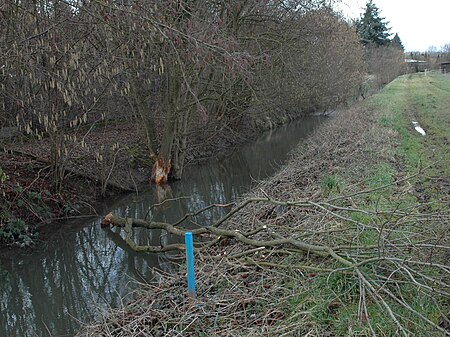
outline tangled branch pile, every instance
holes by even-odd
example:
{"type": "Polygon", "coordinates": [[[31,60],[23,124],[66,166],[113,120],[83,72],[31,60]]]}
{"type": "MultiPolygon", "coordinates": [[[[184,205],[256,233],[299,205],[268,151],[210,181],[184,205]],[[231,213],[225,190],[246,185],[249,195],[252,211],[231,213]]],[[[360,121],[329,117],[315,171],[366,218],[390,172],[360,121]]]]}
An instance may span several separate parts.
{"type": "MultiPolygon", "coordinates": [[[[284,169],[275,176],[259,185],[258,192],[248,196],[222,219],[194,230],[197,240],[198,297],[195,304],[186,297],[183,266],[175,276],[160,275],[157,284],[144,287],[132,303],[111,313],[101,322],[82,331],[82,336],[231,336],[292,335],[296,336],[361,335],[385,336],[390,335],[448,335],[449,268],[446,264],[448,256],[448,212],[438,203],[416,203],[414,184],[426,178],[426,168],[410,176],[381,175],[378,171],[365,180],[361,177],[369,175],[371,165],[388,158],[388,131],[370,126],[371,114],[355,107],[329,123],[307,141],[284,169]],[[356,172],[349,172],[356,162],[366,162],[367,167],[356,172]],[[349,181],[339,180],[338,174],[344,174],[349,181]],[[345,121],[350,119],[354,121],[351,127],[345,121]]],[[[186,229],[179,225],[121,218],[110,215],[104,220],[116,226],[125,227],[127,243],[137,250],[152,251],[184,250],[183,245],[177,244],[161,247],[145,247],[136,245],[132,240],[132,227],[161,228],[170,233],[182,235],[186,229]]],[[[199,212],[186,216],[195,218],[199,212]]]]}

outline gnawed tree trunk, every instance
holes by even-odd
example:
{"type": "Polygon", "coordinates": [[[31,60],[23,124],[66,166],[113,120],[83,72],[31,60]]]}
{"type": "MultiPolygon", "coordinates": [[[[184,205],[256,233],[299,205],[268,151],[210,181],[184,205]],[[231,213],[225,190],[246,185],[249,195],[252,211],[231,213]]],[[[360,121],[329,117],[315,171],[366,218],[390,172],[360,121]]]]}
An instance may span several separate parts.
{"type": "Polygon", "coordinates": [[[167,183],[168,179],[168,174],[170,173],[171,167],[171,160],[166,161],[162,158],[158,158],[155,162],[152,169],[152,173],[151,180],[154,182],[158,185],[162,185],[167,183]]]}
{"type": "Polygon", "coordinates": [[[159,185],[166,184],[168,180],[168,176],[171,171],[172,167],[172,152],[175,130],[175,126],[176,122],[174,117],[175,113],[173,112],[168,112],[165,124],[163,135],[161,142],[159,151],[158,156],[153,166],[152,171],[152,181],[159,185]]]}

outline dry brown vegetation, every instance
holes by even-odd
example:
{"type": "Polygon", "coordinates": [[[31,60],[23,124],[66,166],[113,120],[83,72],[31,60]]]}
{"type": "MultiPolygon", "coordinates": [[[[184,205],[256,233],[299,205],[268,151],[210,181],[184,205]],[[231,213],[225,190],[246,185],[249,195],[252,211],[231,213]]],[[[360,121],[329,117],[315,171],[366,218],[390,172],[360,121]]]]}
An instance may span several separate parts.
{"type": "MultiPolygon", "coordinates": [[[[142,150],[147,160],[160,159],[175,178],[180,178],[193,135],[201,134],[203,140],[222,133],[243,133],[241,126],[272,119],[275,124],[314,110],[323,110],[346,102],[355,96],[364,71],[361,46],[352,27],[320,1],[268,1],[256,0],[219,2],[215,1],[178,1],[143,0],[130,2],[106,1],[38,1],[9,2],[0,8],[2,34],[0,41],[2,57],[0,67],[0,120],[2,125],[20,128],[19,133],[46,140],[53,190],[61,191],[75,152],[70,149],[76,145],[78,152],[89,146],[85,133],[105,121],[136,124],[144,129],[142,150]]],[[[112,148],[95,150],[97,159],[106,166],[111,164],[111,153],[128,145],[119,143],[112,148]]]]}
{"type": "MultiPolygon", "coordinates": [[[[175,0],[103,1],[28,0],[6,2],[0,9],[0,59],[0,147],[4,152],[0,166],[0,192],[6,197],[0,201],[0,225],[13,226],[25,219],[27,228],[63,215],[58,209],[72,209],[72,197],[78,198],[78,204],[122,191],[134,191],[148,184],[157,168],[164,173],[161,180],[181,178],[185,163],[212,155],[225,148],[244,142],[264,130],[311,112],[321,112],[358,98],[365,71],[362,48],[352,26],[321,1],[207,1],[175,0]],[[45,211],[32,218],[22,219],[16,201],[24,196],[14,189],[17,184],[42,200],[45,211]],[[58,199],[58,206],[47,208],[49,199],[58,199]],[[20,165],[28,160],[29,166],[20,165]]],[[[36,213],[33,204],[27,211],[36,213]]]]}
{"type": "MultiPolygon", "coordinates": [[[[195,302],[186,296],[184,267],[175,275],[159,275],[155,284],[144,285],[130,304],[110,312],[101,322],[84,328],[79,336],[262,336],[337,336],[362,335],[382,336],[437,335],[448,334],[448,317],[446,311],[449,287],[448,278],[450,271],[446,263],[448,255],[447,234],[448,214],[433,203],[426,205],[414,202],[416,193],[414,186],[416,180],[426,176],[427,168],[419,169],[415,174],[384,172],[383,162],[398,166],[402,162],[392,155],[400,136],[394,131],[374,123],[378,115],[376,110],[360,105],[339,114],[298,147],[288,165],[272,178],[261,183],[223,219],[192,231],[199,236],[197,253],[198,295],[195,302]]],[[[185,231],[176,225],[147,222],[136,219],[122,219],[111,216],[107,219],[114,225],[123,226],[129,234],[133,227],[164,228],[169,232],[180,235],[185,231]]],[[[127,242],[137,250],[150,251],[182,250],[184,246],[148,247],[136,246],[127,234],[127,242]]]]}

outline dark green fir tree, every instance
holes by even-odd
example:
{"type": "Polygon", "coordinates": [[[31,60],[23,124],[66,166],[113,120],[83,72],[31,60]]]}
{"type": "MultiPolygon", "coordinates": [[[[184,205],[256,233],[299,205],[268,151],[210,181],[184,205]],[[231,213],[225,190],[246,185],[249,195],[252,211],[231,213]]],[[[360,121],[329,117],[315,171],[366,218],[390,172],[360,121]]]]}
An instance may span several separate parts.
{"type": "Polygon", "coordinates": [[[371,0],[366,3],[366,8],[360,19],[356,23],[357,31],[362,43],[365,45],[369,45],[370,44],[378,46],[389,45],[391,41],[389,37],[391,35],[388,28],[387,23],[384,18],[380,16],[380,11],[376,5],[371,0]]]}
{"type": "Polygon", "coordinates": [[[403,51],[404,51],[404,47],[400,38],[397,32],[391,42],[391,45],[394,47],[401,49],[403,51]]]}

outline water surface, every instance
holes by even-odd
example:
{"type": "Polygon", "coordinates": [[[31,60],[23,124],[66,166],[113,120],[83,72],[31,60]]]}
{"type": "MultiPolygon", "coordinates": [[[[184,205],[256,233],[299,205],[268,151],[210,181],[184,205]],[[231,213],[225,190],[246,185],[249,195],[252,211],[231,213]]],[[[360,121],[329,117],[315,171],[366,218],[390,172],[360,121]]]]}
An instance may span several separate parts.
{"type": "MultiPolygon", "coordinates": [[[[49,240],[29,252],[20,252],[0,257],[0,336],[12,337],[45,336],[73,336],[80,327],[80,322],[89,322],[110,307],[120,306],[123,296],[136,286],[136,280],[152,280],[151,268],[156,266],[170,272],[173,267],[164,254],[135,253],[125,245],[119,229],[105,230],[100,228],[101,217],[59,223],[50,229],[53,233],[49,240]]],[[[174,222],[190,211],[197,210],[214,203],[229,203],[250,189],[252,183],[273,174],[288,158],[288,154],[296,144],[318,126],[322,118],[311,116],[266,134],[256,141],[235,151],[230,155],[210,161],[204,166],[187,167],[182,180],[171,184],[169,189],[157,191],[155,186],[138,195],[133,194],[107,201],[102,212],[112,211],[115,215],[141,218],[145,216],[158,221],[174,222]],[[176,199],[157,206],[165,198],[176,199]]],[[[137,231],[134,239],[141,244],[152,244],[167,243],[171,239],[159,231],[137,231]]],[[[195,220],[207,224],[223,215],[224,209],[219,208],[203,214],[195,220]]]]}

